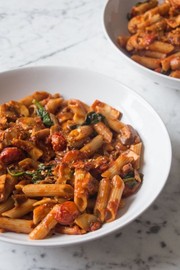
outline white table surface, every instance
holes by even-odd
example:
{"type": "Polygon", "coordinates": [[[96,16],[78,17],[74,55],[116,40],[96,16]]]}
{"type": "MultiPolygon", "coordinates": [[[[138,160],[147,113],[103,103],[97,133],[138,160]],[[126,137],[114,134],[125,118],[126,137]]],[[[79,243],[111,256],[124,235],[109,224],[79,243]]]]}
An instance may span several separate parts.
{"type": "Polygon", "coordinates": [[[7,0],[0,2],[0,72],[24,66],[51,65],[61,65],[79,67],[99,72],[119,80],[130,87],[146,99],[158,113],[167,127],[172,143],[173,156],[171,172],[166,185],[159,197],[148,210],[132,223],[119,231],[100,239],[83,244],[66,247],[48,248],[22,246],[0,242],[0,270],[64,270],[72,269],[76,270],[91,269],[98,270],[102,269],[143,270],[180,270],[180,264],[180,90],[161,87],[152,81],[133,70],[119,58],[106,39],[102,27],[102,10],[105,0],[30,0],[7,0]]]}

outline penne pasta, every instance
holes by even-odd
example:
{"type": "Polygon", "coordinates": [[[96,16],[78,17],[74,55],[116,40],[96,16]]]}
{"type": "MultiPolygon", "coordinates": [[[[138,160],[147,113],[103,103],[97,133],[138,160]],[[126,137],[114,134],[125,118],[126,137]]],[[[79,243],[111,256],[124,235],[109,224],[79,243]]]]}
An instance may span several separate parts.
{"type": "Polygon", "coordinates": [[[122,116],[121,112],[105,103],[98,100],[97,100],[91,105],[91,109],[98,113],[100,113],[106,117],[110,117],[114,119],[118,119],[122,116]]]}
{"type": "Polygon", "coordinates": [[[180,78],[180,70],[175,70],[177,71],[172,71],[170,74],[170,76],[176,78],[180,78]]]}
{"type": "Polygon", "coordinates": [[[140,56],[144,56],[152,58],[161,59],[162,59],[166,58],[166,54],[164,53],[159,52],[150,50],[142,50],[144,51],[140,51],[139,54],[140,56]]]}
{"type": "Polygon", "coordinates": [[[102,135],[98,135],[95,137],[88,143],[81,148],[80,151],[84,153],[89,157],[93,155],[103,144],[103,139],[102,135]]]}
{"type": "Polygon", "coordinates": [[[44,129],[41,130],[35,131],[32,133],[32,137],[37,140],[45,138],[50,135],[50,129],[48,128],[44,129]]]}
{"type": "Polygon", "coordinates": [[[38,162],[35,160],[31,158],[26,158],[24,159],[18,162],[20,163],[18,163],[19,167],[20,167],[24,169],[37,169],[38,165],[38,162]]]}
{"type": "Polygon", "coordinates": [[[111,167],[109,167],[106,171],[101,174],[102,178],[103,177],[111,178],[114,177],[114,176],[119,174],[122,167],[126,164],[130,162],[132,162],[133,158],[131,157],[126,156],[128,155],[122,154],[113,162],[113,163],[111,167]]]}
{"type": "MultiPolygon", "coordinates": [[[[121,121],[122,112],[100,100],[95,100],[90,106],[77,99],[64,100],[60,94],[52,94],[45,92],[36,92],[29,96],[24,98],[20,102],[10,101],[0,106],[0,115],[4,122],[0,128],[0,217],[0,230],[3,234],[8,231],[29,234],[30,240],[39,240],[50,236],[55,233],[81,235],[101,228],[104,223],[112,221],[117,217],[117,213],[122,203],[121,197],[127,197],[135,193],[142,184],[142,176],[140,172],[140,160],[142,156],[142,143],[139,135],[133,127],[121,121]],[[132,189],[130,183],[135,183],[132,189]]],[[[175,67],[176,63],[172,62],[171,66],[175,67]]],[[[143,9],[148,9],[146,4],[143,9]]]]}
{"type": "Polygon", "coordinates": [[[120,121],[116,120],[117,119],[107,118],[108,126],[114,131],[118,133],[120,133],[122,129],[123,127],[124,129],[125,124],[120,121]]]}
{"type": "Polygon", "coordinates": [[[14,219],[14,218],[18,218],[22,217],[33,210],[33,205],[36,201],[37,200],[27,199],[25,202],[17,206],[13,207],[13,208],[2,213],[2,216],[7,217],[14,219]]]}
{"type": "Polygon", "coordinates": [[[71,112],[70,108],[67,107],[63,108],[59,113],[58,111],[57,117],[60,123],[66,122],[67,120],[71,120],[73,119],[73,115],[74,115],[72,111],[71,112]]]}
{"type": "Polygon", "coordinates": [[[93,132],[93,128],[90,126],[81,126],[73,130],[69,133],[67,137],[68,144],[71,148],[75,147],[73,148],[78,148],[82,147],[85,142],[88,138],[93,132]]]}
{"type": "Polygon", "coordinates": [[[106,216],[105,218],[107,222],[111,222],[111,221],[115,220],[115,219],[117,215],[118,210],[121,199],[125,186],[123,181],[119,175],[115,175],[112,179],[112,186],[110,196],[107,204],[106,211],[106,216]]]}
{"type": "Polygon", "coordinates": [[[138,157],[135,162],[135,168],[138,169],[140,168],[141,159],[140,158],[142,155],[142,146],[143,148],[142,142],[135,144],[130,146],[130,150],[131,150],[135,153],[136,153],[138,157]]]}
{"type": "Polygon", "coordinates": [[[180,57],[180,52],[178,52],[176,53],[171,55],[162,60],[161,61],[162,68],[164,71],[168,71],[169,69],[176,70],[176,69],[179,70],[179,65],[180,59],[179,61],[180,57]]]}
{"type": "Polygon", "coordinates": [[[134,17],[129,21],[128,25],[128,29],[131,33],[135,33],[136,32],[140,29],[144,29],[148,26],[160,20],[160,18],[168,13],[170,8],[170,4],[168,3],[163,3],[151,9],[140,15],[134,17]]]}
{"type": "Polygon", "coordinates": [[[76,124],[82,124],[84,122],[86,115],[86,108],[82,102],[78,100],[69,100],[68,105],[68,107],[72,110],[74,114],[73,119],[76,124]]]}
{"type": "Polygon", "coordinates": [[[46,237],[55,226],[57,223],[55,216],[59,208],[59,206],[57,203],[44,218],[30,233],[29,236],[30,239],[34,240],[38,239],[42,239],[46,237]]]}
{"type": "Polygon", "coordinates": [[[132,158],[133,161],[130,163],[132,163],[134,168],[137,169],[139,169],[140,163],[140,155],[139,155],[133,151],[129,150],[127,150],[126,155],[127,157],[132,158]]]}
{"type": "Polygon", "coordinates": [[[66,184],[66,182],[71,180],[72,178],[72,171],[66,163],[64,163],[60,164],[57,168],[58,173],[57,171],[57,173],[58,177],[56,181],[56,184],[66,184]]]}
{"type": "Polygon", "coordinates": [[[99,122],[95,124],[94,127],[95,131],[100,135],[102,135],[105,142],[110,143],[111,143],[113,134],[112,133],[110,129],[102,122],[99,122]]]}
{"type": "Polygon", "coordinates": [[[31,183],[29,182],[31,181],[26,180],[22,180],[18,182],[15,186],[15,188],[16,190],[21,192],[24,186],[31,183]]]}
{"type": "Polygon", "coordinates": [[[7,200],[14,188],[16,183],[16,179],[11,176],[12,175],[6,174],[4,174],[0,176],[0,202],[3,202],[7,200]]]}
{"type": "Polygon", "coordinates": [[[36,201],[33,205],[34,207],[46,204],[52,204],[52,205],[57,203],[61,203],[67,200],[65,198],[61,198],[55,197],[56,198],[43,197],[42,200],[40,200],[36,201]]]}
{"type": "Polygon", "coordinates": [[[136,144],[132,144],[130,147],[130,151],[131,150],[136,153],[136,154],[140,156],[142,151],[142,145],[143,147],[142,142],[140,142],[136,144]]]}
{"type": "Polygon", "coordinates": [[[55,232],[57,233],[71,235],[81,235],[86,233],[86,231],[81,229],[80,228],[79,226],[75,225],[70,227],[61,225],[59,224],[57,224],[55,228],[55,232]]]}
{"type": "Polygon", "coordinates": [[[88,198],[88,194],[86,188],[84,184],[84,180],[86,176],[86,171],[80,169],[75,171],[74,191],[74,202],[75,202],[77,206],[80,211],[81,212],[85,211],[85,210],[87,207],[88,198]]]}
{"type": "Polygon", "coordinates": [[[18,147],[25,151],[30,155],[32,159],[36,161],[37,160],[43,155],[43,151],[35,146],[32,142],[22,140],[18,139],[13,139],[12,143],[13,145],[18,147]]]}
{"type": "Polygon", "coordinates": [[[49,203],[45,203],[43,204],[42,204],[34,208],[33,213],[33,223],[36,225],[42,221],[51,210],[54,205],[55,204],[49,203]]]}
{"type": "Polygon", "coordinates": [[[174,78],[179,78],[180,61],[179,60],[179,36],[180,16],[178,13],[178,7],[175,8],[172,1],[166,1],[158,3],[159,2],[155,0],[151,0],[138,3],[133,6],[129,14],[129,21],[127,27],[130,33],[128,37],[121,35],[117,37],[117,43],[128,52],[131,59],[140,64],[150,69],[174,78]]]}
{"type": "Polygon", "coordinates": [[[160,59],[147,57],[143,56],[136,55],[132,55],[132,57],[131,58],[136,62],[150,69],[154,69],[153,70],[161,67],[161,64],[160,59]]]}
{"type": "Polygon", "coordinates": [[[6,174],[2,175],[0,177],[0,202],[4,201],[6,198],[5,190],[6,186],[6,174]]]}
{"type": "Polygon", "coordinates": [[[109,197],[111,189],[111,183],[109,178],[104,178],[100,181],[98,193],[96,201],[94,208],[94,214],[98,217],[101,222],[104,222],[105,218],[105,213],[109,197]]]}
{"type": "Polygon", "coordinates": [[[172,28],[176,28],[180,26],[180,13],[179,15],[169,18],[171,19],[166,19],[167,24],[172,28]]]}
{"type": "Polygon", "coordinates": [[[6,202],[0,203],[0,215],[4,212],[9,210],[13,208],[14,204],[14,201],[11,196],[10,198],[9,196],[8,200],[4,201],[6,202]]]}
{"type": "Polygon", "coordinates": [[[29,234],[33,229],[33,225],[34,227],[32,220],[18,219],[12,219],[5,217],[0,217],[0,228],[6,230],[4,231],[9,231],[19,233],[29,234]]]}
{"type": "Polygon", "coordinates": [[[58,98],[49,99],[45,106],[46,110],[50,113],[55,114],[58,109],[59,109],[62,104],[64,100],[64,99],[60,97],[56,97],[58,98]]]}
{"type": "Polygon", "coordinates": [[[49,98],[49,93],[41,91],[42,92],[37,92],[39,91],[35,92],[31,95],[23,98],[20,100],[20,104],[21,103],[28,107],[29,106],[31,105],[33,100],[36,99],[34,100],[40,101],[47,98],[48,96],[49,98]]]}
{"type": "Polygon", "coordinates": [[[131,16],[135,16],[143,14],[147,11],[157,6],[158,5],[158,1],[156,0],[151,0],[149,1],[147,3],[147,1],[143,3],[143,2],[138,5],[134,6],[133,7],[131,12],[131,16]]]}
{"type": "Polygon", "coordinates": [[[170,63],[171,67],[171,70],[174,70],[172,71],[176,70],[180,70],[180,56],[176,56],[178,57],[173,58],[170,63]]]}
{"type": "Polygon", "coordinates": [[[175,47],[171,44],[159,41],[155,41],[149,45],[148,49],[151,51],[156,51],[162,53],[168,54],[172,52],[173,51],[175,47]]]}
{"type": "Polygon", "coordinates": [[[73,188],[71,185],[65,184],[36,184],[38,185],[32,184],[27,184],[29,185],[25,185],[22,190],[25,194],[26,196],[31,197],[36,197],[51,196],[55,196],[64,197],[67,199],[69,199],[73,197],[73,188]]]}

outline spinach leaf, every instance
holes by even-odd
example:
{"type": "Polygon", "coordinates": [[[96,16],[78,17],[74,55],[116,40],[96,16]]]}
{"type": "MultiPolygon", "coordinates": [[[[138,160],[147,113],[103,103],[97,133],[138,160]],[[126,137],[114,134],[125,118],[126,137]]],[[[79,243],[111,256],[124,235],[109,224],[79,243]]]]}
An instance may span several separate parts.
{"type": "Polygon", "coordinates": [[[131,189],[133,189],[137,184],[137,180],[133,177],[127,177],[129,178],[124,178],[123,180],[125,184],[126,185],[131,189]]]}
{"type": "Polygon", "coordinates": [[[123,177],[123,180],[131,178],[134,178],[134,172],[132,171],[128,173],[123,177]]]}
{"type": "Polygon", "coordinates": [[[94,112],[94,111],[87,113],[85,121],[82,124],[78,125],[73,125],[70,127],[71,129],[72,130],[77,128],[81,126],[88,125],[92,125],[102,121],[103,122],[107,121],[106,120],[104,116],[102,114],[94,112]]]}
{"type": "Polygon", "coordinates": [[[37,170],[33,171],[17,171],[11,168],[12,167],[7,168],[7,171],[11,176],[16,177],[22,176],[25,175],[30,176],[33,183],[34,183],[41,180],[45,179],[45,177],[50,176],[52,176],[52,169],[53,165],[46,165],[42,163],[41,162],[38,166],[37,170]]]}
{"type": "Polygon", "coordinates": [[[105,118],[102,114],[94,112],[93,110],[91,113],[90,111],[87,115],[85,121],[81,124],[84,125],[88,125],[95,124],[97,123],[105,120],[105,118]]]}
{"type": "Polygon", "coordinates": [[[34,103],[37,109],[37,113],[41,118],[43,122],[46,127],[50,127],[54,124],[53,123],[51,119],[49,114],[45,109],[37,100],[33,100],[33,105],[34,103]]]}

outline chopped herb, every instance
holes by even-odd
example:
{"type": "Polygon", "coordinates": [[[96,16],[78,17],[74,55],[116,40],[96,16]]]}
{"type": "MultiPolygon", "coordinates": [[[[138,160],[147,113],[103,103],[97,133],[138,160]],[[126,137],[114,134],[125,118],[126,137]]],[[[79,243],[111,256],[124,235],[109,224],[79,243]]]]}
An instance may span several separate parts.
{"type": "Polygon", "coordinates": [[[37,170],[33,171],[20,171],[12,170],[11,168],[7,168],[8,173],[12,176],[15,177],[17,177],[25,175],[30,176],[33,183],[34,183],[41,180],[45,179],[45,177],[50,176],[52,176],[52,169],[53,165],[45,165],[42,163],[41,162],[38,166],[37,170]]]}
{"type": "Polygon", "coordinates": [[[50,127],[54,124],[53,123],[51,119],[49,114],[45,109],[37,100],[33,100],[33,104],[35,104],[37,109],[37,113],[41,118],[43,122],[46,127],[50,127]]]}
{"type": "Polygon", "coordinates": [[[7,168],[7,172],[12,176],[14,177],[18,177],[24,175],[25,172],[24,171],[20,171],[12,170],[11,168],[7,168]]]}
{"type": "Polygon", "coordinates": [[[128,173],[122,178],[125,179],[134,178],[134,172],[133,171],[128,173]]]}
{"type": "Polygon", "coordinates": [[[97,123],[105,120],[105,118],[102,114],[98,113],[91,111],[93,112],[90,112],[88,113],[84,122],[82,125],[88,125],[95,124],[97,123]]]}
{"type": "Polygon", "coordinates": [[[125,184],[126,185],[131,189],[132,189],[137,185],[137,181],[136,180],[134,177],[127,177],[129,178],[124,178],[123,180],[125,184]]]}
{"type": "Polygon", "coordinates": [[[27,170],[26,175],[28,175],[32,177],[32,182],[34,183],[38,181],[42,180],[46,177],[48,176],[52,176],[52,165],[45,165],[42,163],[41,162],[38,166],[37,170],[33,172],[28,171],[27,170]]]}
{"type": "Polygon", "coordinates": [[[134,172],[132,171],[130,172],[123,177],[124,184],[127,186],[128,186],[128,188],[132,189],[136,186],[137,182],[134,176],[134,172]]]}
{"type": "Polygon", "coordinates": [[[82,124],[78,125],[73,125],[69,128],[72,130],[77,128],[81,126],[88,125],[92,125],[102,121],[103,122],[105,122],[106,119],[105,118],[102,114],[94,112],[93,110],[92,112],[90,112],[86,115],[86,119],[85,120],[82,124]]]}

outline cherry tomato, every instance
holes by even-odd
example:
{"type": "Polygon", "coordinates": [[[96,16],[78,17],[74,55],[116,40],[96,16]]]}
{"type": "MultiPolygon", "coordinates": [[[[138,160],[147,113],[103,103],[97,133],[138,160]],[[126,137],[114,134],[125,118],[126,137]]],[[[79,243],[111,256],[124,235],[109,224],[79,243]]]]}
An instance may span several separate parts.
{"type": "Polygon", "coordinates": [[[80,213],[75,203],[71,201],[67,201],[59,205],[59,208],[56,214],[55,213],[55,218],[58,222],[59,223],[63,225],[71,225],[77,217],[78,217],[80,213]]]}
{"type": "Polygon", "coordinates": [[[3,149],[0,154],[0,161],[5,164],[8,164],[16,162],[20,160],[24,157],[24,154],[21,149],[20,149],[16,147],[7,147],[3,149]]]}

